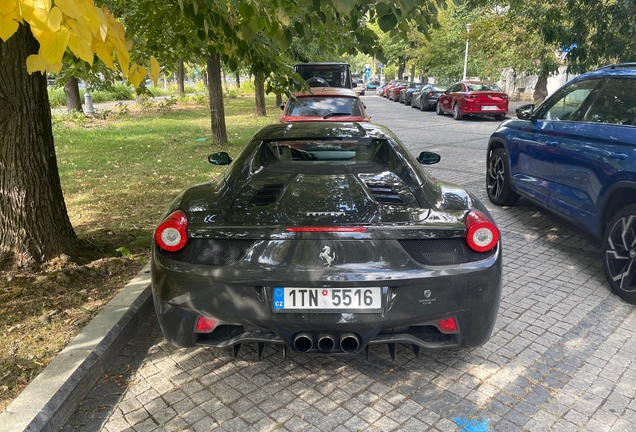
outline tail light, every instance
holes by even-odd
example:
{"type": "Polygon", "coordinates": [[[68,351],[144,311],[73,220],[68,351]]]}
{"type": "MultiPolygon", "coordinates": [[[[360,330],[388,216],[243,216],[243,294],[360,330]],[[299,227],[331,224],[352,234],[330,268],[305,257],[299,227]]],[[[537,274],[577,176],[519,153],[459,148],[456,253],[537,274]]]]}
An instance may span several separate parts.
{"type": "Polygon", "coordinates": [[[431,97],[435,94],[433,92],[429,92],[428,95],[430,97],[431,97]]]}
{"type": "Polygon", "coordinates": [[[451,317],[452,318],[448,318],[442,319],[437,321],[437,324],[442,332],[447,333],[457,333],[458,331],[458,327],[455,318],[451,317]]]}
{"type": "Polygon", "coordinates": [[[488,217],[478,210],[472,210],[467,215],[465,219],[466,228],[467,228],[466,240],[470,248],[477,252],[486,252],[491,250],[497,245],[499,238],[499,232],[496,226],[488,217]]]}
{"type": "Polygon", "coordinates": [[[502,99],[508,99],[508,95],[506,94],[504,94],[500,96],[502,99]]]}
{"type": "Polygon", "coordinates": [[[196,331],[200,333],[209,333],[214,330],[217,324],[217,321],[213,319],[200,316],[197,321],[196,327],[196,331]]]}
{"type": "Polygon", "coordinates": [[[175,252],[181,250],[185,245],[187,241],[187,230],[188,222],[184,211],[178,210],[169,215],[158,227],[155,232],[155,240],[160,248],[169,252],[175,252]]]}

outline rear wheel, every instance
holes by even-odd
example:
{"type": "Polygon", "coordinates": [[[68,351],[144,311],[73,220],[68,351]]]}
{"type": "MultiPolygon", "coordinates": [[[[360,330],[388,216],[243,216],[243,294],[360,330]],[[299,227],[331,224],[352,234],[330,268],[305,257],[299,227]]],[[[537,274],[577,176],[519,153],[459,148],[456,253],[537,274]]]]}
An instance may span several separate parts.
{"type": "Polygon", "coordinates": [[[514,204],[519,200],[519,195],[511,189],[510,171],[508,167],[508,159],[507,154],[504,149],[499,148],[494,150],[491,154],[488,163],[487,175],[486,179],[488,196],[491,202],[498,205],[505,206],[509,206],[514,204]]]}
{"type": "Polygon", "coordinates": [[[420,111],[424,111],[425,109],[425,105],[423,100],[421,98],[420,101],[419,107],[420,111]]]}
{"type": "Polygon", "coordinates": [[[636,304],[636,203],[622,208],[610,221],[605,232],[603,242],[603,266],[607,280],[611,288],[619,297],[632,304],[636,304]]]}
{"type": "Polygon", "coordinates": [[[502,114],[495,115],[495,117],[494,118],[499,121],[503,121],[506,117],[506,115],[502,113],[502,114]]]}
{"type": "Polygon", "coordinates": [[[436,105],[436,114],[439,115],[443,115],[444,113],[439,102],[439,100],[436,105]]]}
{"type": "Polygon", "coordinates": [[[453,107],[453,118],[456,120],[460,120],[464,117],[460,114],[458,105],[456,102],[453,107]]]}

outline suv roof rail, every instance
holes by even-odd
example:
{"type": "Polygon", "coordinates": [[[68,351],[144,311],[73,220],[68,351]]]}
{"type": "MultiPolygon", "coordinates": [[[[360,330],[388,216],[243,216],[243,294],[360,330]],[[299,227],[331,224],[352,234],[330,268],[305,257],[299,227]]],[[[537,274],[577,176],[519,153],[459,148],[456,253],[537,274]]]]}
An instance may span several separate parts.
{"type": "Polygon", "coordinates": [[[621,63],[603,66],[598,68],[599,69],[608,69],[625,68],[636,67],[636,62],[624,62],[626,63],[621,63]]]}

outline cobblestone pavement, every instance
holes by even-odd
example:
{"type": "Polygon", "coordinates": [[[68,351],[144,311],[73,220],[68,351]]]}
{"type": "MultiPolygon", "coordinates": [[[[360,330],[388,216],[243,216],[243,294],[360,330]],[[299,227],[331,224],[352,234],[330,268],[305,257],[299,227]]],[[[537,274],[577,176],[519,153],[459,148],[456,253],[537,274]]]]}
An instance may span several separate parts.
{"type": "Polygon", "coordinates": [[[291,353],[284,361],[281,349],[267,346],[262,360],[257,362],[255,346],[243,346],[236,360],[229,349],[176,349],[163,341],[154,315],[147,320],[100,384],[90,394],[63,430],[203,431],[214,430],[231,431],[298,430],[321,431],[455,431],[545,431],[633,431],[636,423],[636,315],[634,308],[609,292],[598,257],[599,253],[589,235],[523,199],[513,208],[500,208],[490,205],[485,192],[485,151],[488,137],[500,122],[484,119],[460,121],[413,109],[375,96],[363,97],[373,121],[390,127],[416,155],[424,149],[440,152],[443,161],[429,169],[434,176],[469,188],[489,207],[503,234],[505,272],[502,303],[492,338],[480,349],[425,351],[417,359],[409,347],[401,346],[393,363],[385,346],[372,345],[368,362],[363,356],[347,357],[310,356],[291,353]]]}

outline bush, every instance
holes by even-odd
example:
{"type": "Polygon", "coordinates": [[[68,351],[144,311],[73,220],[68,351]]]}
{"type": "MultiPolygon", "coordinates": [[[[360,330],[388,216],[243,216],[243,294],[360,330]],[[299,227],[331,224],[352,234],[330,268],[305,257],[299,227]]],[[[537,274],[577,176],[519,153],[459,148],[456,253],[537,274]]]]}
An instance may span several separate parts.
{"type": "Polygon", "coordinates": [[[134,100],[135,96],[134,92],[127,86],[123,84],[116,84],[108,91],[112,96],[112,100],[134,100]]]}
{"type": "Polygon", "coordinates": [[[241,94],[245,95],[246,94],[253,94],[255,93],[255,89],[253,81],[249,80],[241,83],[241,86],[239,90],[241,94]]]}
{"type": "Polygon", "coordinates": [[[59,87],[60,88],[55,88],[49,87],[47,89],[51,108],[52,107],[62,107],[66,105],[66,99],[65,94],[63,88],[59,87]]]}

